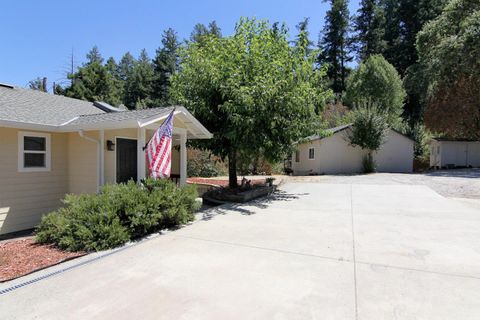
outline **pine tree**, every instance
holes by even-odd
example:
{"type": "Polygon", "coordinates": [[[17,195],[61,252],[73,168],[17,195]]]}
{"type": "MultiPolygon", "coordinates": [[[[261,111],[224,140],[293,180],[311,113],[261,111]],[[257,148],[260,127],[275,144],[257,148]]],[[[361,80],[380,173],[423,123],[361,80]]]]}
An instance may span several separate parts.
{"type": "Polygon", "coordinates": [[[153,102],[151,98],[152,92],[152,84],[154,75],[153,66],[145,49],[143,49],[138,59],[134,64],[131,73],[127,78],[125,85],[125,97],[124,101],[126,106],[130,109],[140,109],[154,106],[153,102]]]}
{"type": "Polygon", "coordinates": [[[301,48],[305,53],[305,55],[308,55],[311,51],[311,47],[313,43],[309,38],[309,33],[308,28],[309,18],[304,18],[304,20],[297,24],[296,27],[298,31],[298,34],[295,39],[294,44],[297,48],[301,48]]]}
{"type": "Polygon", "coordinates": [[[178,49],[180,45],[176,32],[170,28],[163,32],[162,47],[156,50],[156,56],[153,61],[154,73],[154,78],[152,86],[152,98],[157,106],[167,106],[170,102],[169,92],[170,84],[170,77],[178,71],[179,60],[178,49]]]}
{"type": "Polygon", "coordinates": [[[386,48],[385,33],[385,16],[383,7],[379,5],[378,0],[362,0],[356,16],[354,19],[354,29],[356,32],[355,40],[357,53],[360,60],[364,60],[369,56],[375,54],[382,54],[386,48]]]}
{"type": "Polygon", "coordinates": [[[83,64],[73,76],[74,80],[72,85],[65,89],[65,94],[68,96],[89,101],[103,101],[115,106],[119,105],[121,102],[121,98],[119,90],[115,83],[114,78],[105,65],[103,65],[103,59],[97,47],[95,45],[86,56],[87,58],[87,62],[83,64]]]}
{"type": "Polygon", "coordinates": [[[190,41],[193,42],[197,42],[197,43],[201,42],[202,37],[203,37],[209,33],[209,31],[207,27],[203,24],[201,23],[197,23],[194,27],[194,28],[190,36],[190,41]]]}
{"type": "Polygon", "coordinates": [[[196,24],[190,36],[190,40],[191,42],[202,43],[202,41],[205,36],[210,36],[208,35],[214,36],[219,38],[222,37],[221,30],[216,23],[216,21],[211,21],[208,26],[208,27],[201,23],[196,24]]]}
{"type": "Polygon", "coordinates": [[[215,20],[210,22],[208,27],[209,29],[209,31],[208,31],[210,35],[213,35],[220,38],[221,36],[222,38],[221,28],[219,27],[218,26],[215,20]]]}
{"type": "Polygon", "coordinates": [[[332,83],[331,87],[334,93],[341,95],[346,86],[346,80],[348,73],[347,63],[353,59],[350,54],[351,50],[351,42],[349,36],[349,19],[348,0],[329,0],[331,5],[330,9],[326,14],[326,22],[320,38],[319,45],[321,52],[319,59],[319,64],[328,64],[328,69],[327,73],[332,83]]]}
{"type": "Polygon", "coordinates": [[[134,67],[135,62],[135,58],[129,53],[131,52],[126,52],[122,57],[120,61],[118,66],[120,79],[125,82],[131,73],[134,67]]]}

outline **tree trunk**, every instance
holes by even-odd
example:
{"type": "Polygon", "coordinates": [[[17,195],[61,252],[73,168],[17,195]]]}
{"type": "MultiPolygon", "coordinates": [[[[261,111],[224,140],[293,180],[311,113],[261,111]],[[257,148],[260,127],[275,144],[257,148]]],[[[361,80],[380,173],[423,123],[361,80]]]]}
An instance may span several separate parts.
{"type": "Polygon", "coordinates": [[[232,148],[231,146],[228,159],[229,179],[229,187],[232,188],[236,188],[238,187],[237,178],[237,173],[236,168],[237,170],[236,163],[236,150],[233,146],[232,148]]]}

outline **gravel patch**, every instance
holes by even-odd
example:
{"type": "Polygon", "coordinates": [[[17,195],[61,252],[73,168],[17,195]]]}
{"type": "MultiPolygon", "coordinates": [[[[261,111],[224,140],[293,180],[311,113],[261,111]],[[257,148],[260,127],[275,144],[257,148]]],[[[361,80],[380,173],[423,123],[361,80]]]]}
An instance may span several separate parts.
{"type": "Polygon", "coordinates": [[[457,198],[480,199],[480,168],[475,168],[471,169],[461,169],[432,171],[425,173],[407,174],[385,173],[380,173],[361,175],[333,175],[311,176],[303,176],[287,177],[288,181],[325,183],[354,184],[395,184],[418,185],[426,185],[443,196],[457,198]]]}

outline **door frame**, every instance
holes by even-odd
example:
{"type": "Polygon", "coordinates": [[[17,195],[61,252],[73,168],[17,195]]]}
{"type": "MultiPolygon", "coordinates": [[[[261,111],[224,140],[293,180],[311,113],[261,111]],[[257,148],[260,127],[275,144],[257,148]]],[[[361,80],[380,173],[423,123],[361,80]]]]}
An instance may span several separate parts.
{"type": "MultiPolygon", "coordinates": [[[[115,136],[115,145],[116,145],[114,157],[114,175],[115,183],[118,183],[117,178],[117,153],[118,143],[117,139],[133,140],[137,141],[137,151],[138,149],[138,139],[136,138],[120,136],[115,136]]],[[[137,171],[138,169],[138,162],[137,164],[137,171]]],[[[138,181],[138,176],[137,179],[138,181]]]]}

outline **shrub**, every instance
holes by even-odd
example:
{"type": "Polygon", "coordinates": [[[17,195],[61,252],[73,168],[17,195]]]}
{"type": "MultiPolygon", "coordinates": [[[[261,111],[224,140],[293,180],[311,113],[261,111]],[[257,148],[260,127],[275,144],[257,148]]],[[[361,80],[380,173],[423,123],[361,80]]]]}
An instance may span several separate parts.
{"type": "Polygon", "coordinates": [[[211,154],[207,151],[198,149],[189,149],[188,152],[187,173],[189,177],[215,177],[219,175],[223,175],[227,173],[225,165],[219,158],[211,154]]]}
{"type": "Polygon", "coordinates": [[[142,187],[132,181],[125,184],[106,185],[98,195],[67,195],[64,201],[64,207],[45,216],[37,229],[36,240],[41,243],[52,243],[63,249],[73,251],[97,251],[115,247],[150,233],[166,228],[173,228],[193,220],[193,213],[200,205],[195,201],[197,194],[195,186],[177,187],[173,182],[166,180],[155,180],[147,179],[142,187]]]}
{"type": "Polygon", "coordinates": [[[120,220],[116,215],[110,203],[104,200],[105,198],[101,196],[91,195],[67,195],[64,202],[66,206],[57,211],[44,216],[37,230],[36,238],[37,242],[44,243],[53,243],[62,249],[73,251],[96,251],[110,248],[126,243],[130,238],[127,229],[122,225],[120,220]]]}

